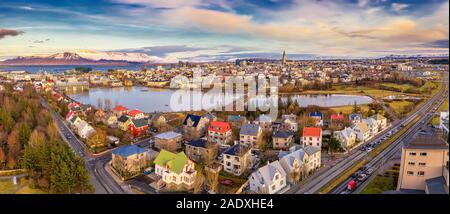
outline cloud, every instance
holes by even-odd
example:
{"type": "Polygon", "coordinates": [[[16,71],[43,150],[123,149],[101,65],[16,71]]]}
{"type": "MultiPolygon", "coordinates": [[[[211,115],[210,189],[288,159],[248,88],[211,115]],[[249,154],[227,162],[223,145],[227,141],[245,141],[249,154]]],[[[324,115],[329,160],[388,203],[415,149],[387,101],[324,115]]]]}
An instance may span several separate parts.
{"type": "Polygon", "coordinates": [[[391,6],[394,11],[398,12],[403,10],[409,7],[410,6],[409,4],[393,3],[392,2],[391,6]]]}
{"type": "Polygon", "coordinates": [[[0,39],[2,39],[6,37],[7,36],[17,36],[24,33],[23,31],[19,31],[10,29],[0,29],[0,39]]]}
{"type": "Polygon", "coordinates": [[[369,4],[369,0],[358,0],[358,6],[360,7],[364,7],[368,5],[369,4]]]}
{"type": "Polygon", "coordinates": [[[35,44],[39,44],[44,43],[50,41],[50,39],[48,38],[44,40],[36,40],[32,42],[35,44]]]}
{"type": "Polygon", "coordinates": [[[133,4],[149,6],[155,8],[171,8],[188,7],[198,6],[202,5],[203,0],[113,0],[113,2],[121,3],[126,4],[133,4]]]}
{"type": "Polygon", "coordinates": [[[190,52],[204,50],[208,49],[206,48],[196,47],[192,47],[185,45],[168,45],[164,46],[155,46],[132,49],[130,49],[114,50],[120,52],[140,53],[144,53],[153,56],[161,57],[165,57],[171,53],[190,52]]]}
{"type": "Polygon", "coordinates": [[[435,40],[437,41],[430,42],[426,44],[422,45],[425,47],[440,48],[449,48],[449,40],[435,40]]]}

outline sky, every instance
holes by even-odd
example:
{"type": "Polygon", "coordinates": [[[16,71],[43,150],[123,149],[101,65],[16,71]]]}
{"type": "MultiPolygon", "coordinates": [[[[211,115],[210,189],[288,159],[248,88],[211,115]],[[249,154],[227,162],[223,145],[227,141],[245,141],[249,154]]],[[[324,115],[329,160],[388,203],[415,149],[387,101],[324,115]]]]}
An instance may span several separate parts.
{"type": "Polygon", "coordinates": [[[38,55],[80,50],[136,52],[158,57],[185,60],[198,60],[225,59],[244,57],[279,57],[285,49],[289,57],[316,56],[361,57],[375,57],[395,54],[406,55],[421,54],[426,55],[449,54],[449,0],[247,0],[76,0],[0,0],[0,60],[20,56],[38,55]]]}

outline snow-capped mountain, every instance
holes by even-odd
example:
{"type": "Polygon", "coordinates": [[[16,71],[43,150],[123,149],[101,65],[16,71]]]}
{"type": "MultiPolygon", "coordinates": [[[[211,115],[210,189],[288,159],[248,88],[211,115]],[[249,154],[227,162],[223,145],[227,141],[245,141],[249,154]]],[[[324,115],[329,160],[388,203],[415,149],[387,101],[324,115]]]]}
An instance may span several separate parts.
{"type": "Polygon", "coordinates": [[[82,50],[78,50],[80,51],[75,51],[75,53],[84,58],[92,60],[118,60],[132,62],[142,62],[140,63],[149,62],[161,62],[165,61],[164,59],[154,56],[150,56],[146,54],[142,53],[137,53],[115,52],[104,52],[100,51],[82,50]]]}
{"type": "Polygon", "coordinates": [[[22,57],[22,56],[16,58],[0,61],[0,65],[126,65],[132,63],[175,63],[178,61],[176,59],[168,58],[167,59],[154,56],[150,56],[144,53],[109,52],[81,50],[79,51],[59,53],[48,55],[39,55],[22,57]]]}

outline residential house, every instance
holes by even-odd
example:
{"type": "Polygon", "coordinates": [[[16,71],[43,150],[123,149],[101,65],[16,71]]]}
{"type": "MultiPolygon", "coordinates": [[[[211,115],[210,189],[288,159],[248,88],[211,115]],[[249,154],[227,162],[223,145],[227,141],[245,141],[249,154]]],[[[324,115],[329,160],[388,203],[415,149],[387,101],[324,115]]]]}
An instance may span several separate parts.
{"type": "Polygon", "coordinates": [[[363,123],[365,123],[369,129],[370,133],[370,136],[374,136],[379,132],[379,128],[378,124],[376,120],[372,118],[366,118],[368,119],[363,119],[363,123]]]}
{"type": "Polygon", "coordinates": [[[150,124],[153,126],[154,126],[158,127],[167,123],[168,122],[166,117],[160,113],[156,113],[156,114],[151,115],[149,123],[150,124]]]}
{"type": "Polygon", "coordinates": [[[122,131],[128,131],[129,127],[129,125],[131,122],[131,118],[126,115],[124,115],[120,116],[117,120],[118,126],[122,131]]]}
{"type": "Polygon", "coordinates": [[[272,145],[273,149],[282,149],[282,150],[290,148],[290,147],[294,142],[294,136],[292,132],[288,131],[276,131],[272,136],[273,140],[272,141],[272,145]]]}
{"type": "Polygon", "coordinates": [[[307,115],[311,118],[315,119],[316,123],[315,126],[323,126],[323,113],[321,112],[312,112],[307,115]]]}
{"type": "Polygon", "coordinates": [[[156,148],[160,150],[167,150],[172,152],[176,152],[177,150],[181,148],[182,135],[178,133],[171,131],[167,132],[166,132],[158,134],[155,137],[155,148],[156,148]]]}
{"type": "Polygon", "coordinates": [[[108,126],[110,126],[108,127],[114,126],[116,125],[118,120],[116,115],[115,115],[112,113],[107,113],[105,117],[104,118],[103,123],[108,126]]]}
{"type": "Polygon", "coordinates": [[[242,124],[240,131],[240,135],[239,142],[244,145],[250,147],[254,147],[254,146],[259,144],[259,143],[262,139],[262,130],[260,126],[256,124],[244,124],[243,126],[242,124]]]}
{"type": "Polygon", "coordinates": [[[373,115],[371,118],[375,120],[378,127],[378,131],[380,131],[386,128],[387,126],[387,118],[386,118],[380,114],[375,114],[377,115],[373,115]]]}
{"type": "Polygon", "coordinates": [[[117,117],[122,117],[120,116],[124,115],[128,113],[128,108],[125,107],[121,105],[119,105],[115,107],[112,110],[112,111],[116,116],[117,117]]]}
{"type": "Polygon", "coordinates": [[[267,115],[261,114],[254,122],[254,123],[259,125],[262,128],[263,132],[271,132],[272,130],[272,125],[273,121],[272,117],[271,117],[267,115]]]}
{"type": "Polygon", "coordinates": [[[449,164],[449,146],[447,142],[441,138],[436,136],[418,136],[411,141],[404,144],[402,148],[402,152],[397,190],[419,190],[429,194],[449,194],[448,184],[449,184],[448,180],[449,174],[448,170],[449,164]]]}
{"type": "Polygon", "coordinates": [[[303,145],[307,145],[316,147],[320,149],[321,149],[322,145],[322,129],[318,127],[305,127],[303,128],[302,143],[303,145]]]}
{"type": "Polygon", "coordinates": [[[290,131],[296,133],[298,130],[298,125],[297,120],[293,120],[292,118],[286,118],[285,120],[284,118],[281,128],[284,130],[290,131]]]}
{"type": "Polygon", "coordinates": [[[342,128],[344,125],[344,121],[345,119],[343,114],[337,113],[339,114],[331,114],[330,119],[330,121],[331,125],[336,126],[339,128],[342,128]]]}
{"type": "Polygon", "coordinates": [[[140,119],[145,117],[144,114],[144,113],[137,109],[136,109],[129,111],[127,114],[129,117],[136,120],[136,119],[140,119]]]}
{"type": "Polygon", "coordinates": [[[123,177],[129,177],[141,173],[149,164],[146,150],[135,145],[125,145],[127,146],[120,147],[112,151],[112,159],[111,164],[114,170],[119,173],[123,177]]]}
{"type": "Polygon", "coordinates": [[[286,178],[288,183],[293,184],[294,184],[300,181],[303,177],[303,161],[305,157],[305,153],[303,149],[301,149],[295,150],[295,147],[291,147],[290,152],[282,156],[279,161],[286,173],[286,178]]]}
{"type": "Polygon", "coordinates": [[[297,121],[297,116],[293,114],[285,115],[287,114],[283,115],[280,117],[284,120],[288,119],[292,121],[297,121]]]}
{"type": "Polygon", "coordinates": [[[249,187],[251,191],[261,194],[275,194],[281,191],[286,188],[287,184],[286,179],[286,173],[282,167],[279,161],[274,161],[258,169],[249,176],[249,187]]]}
{"type": "Polygon", "coordinates": [[[251,166],[251,151],[250,147],[244,145],[239,143],[236,144],[228,148],[223,154],[223,161],[224,171],[225,171],[234,175],[239,176],[249,169],[251,166]]]}
{"type": "Polygon", "coordinates": [[[303,171],[305,175],[309,175],[321,167],[321,152],[320,148],[319,148],[312,146],[305,145],[304,144],[303,149],[305,152],[305,157],[303,163],[303,171]]]}
{"type": "Polygon", "coordinates": [[[354,124],[362,122],[362,115],[360,114],[355,113],[351,113],[349,116],[349,119],[352,124],[354,124]]]}
{"type": "Polygon", "coordinates": [[[342,130],[338,131],[335,131],[333,134],[335,139],[336,139],[340,142],[342,147],[347,149],[352,147],[355,145],[356,141],[356,134],[351,127],[347,127],[342,130]]]}
{"type": "Polygon", "coordinates": [[[196,162],[210,163],[212,161],[217,157],[218,148],[218,144],[208,141],[204,139],[196,139],[198,140],[193,140],[186,143],[185,146],[185,150],[186,154],[189,158],[190,159],[196,162]]]}
{"type": "Polygon", "coordinates": [[[355,133],[357,137],[357,140],[361,142],[365,142],[367,140],[371,137],[371,132],[366,123],[364,122],[360,122],[353,125],[352,128],[355,133]]]}
{"type": "Polygon", "coordinates": [[[195,164],[186,156],[184,152],[174,153],[167,151],[163,149],[158,155],[154,161],[155,167],[155,173],[160,176],[162,181],[167,184],[172,185],[178,186],[182,186],[188,189],[192,189],[195,179],[197,173],[195,169],[195,164]]]}
{"type": "Polygon", "coordinates": [[[241,127],[242,125],[247,123],[247,119],[243,116],[239,115],[228,115],[227,120],[233,127],[241,127]]]}
{"type": "Polygon", "coordinates": [[[209,142],[212,142],[224,145],[231,141],[232,135],[232,131],[231,126],[230,124],[226,122],[216,121],[212,121],[209,126],[208,129],[208,134],[207,138],[209,142]]]}
{"type": "Polygon", "coordinates": [[[140,118],[138,119],[131,119],[131,121],[129,125],[129,129],[128,129],[134,137],[137,137],[146,134],[146,133],[148,129],[148,120],[144,118],[140,118]]]}
{"type": "Polygon", "coordinates": [[[206,132],[207,121],[208,120],[200,116],[188,114],[185,119],[183,123],[185,136],[187,140],[198,139],[203,136],[204,136],[206,132]]]}
{"type": "Polygon", "coordinates": [[[86,122],[87,121],[81,120],[81,122],[76,125],[75,128],[77,131],[77,133],[81,138],[86,139],[87,139],[96,133],[95,129],[86,122]]]}

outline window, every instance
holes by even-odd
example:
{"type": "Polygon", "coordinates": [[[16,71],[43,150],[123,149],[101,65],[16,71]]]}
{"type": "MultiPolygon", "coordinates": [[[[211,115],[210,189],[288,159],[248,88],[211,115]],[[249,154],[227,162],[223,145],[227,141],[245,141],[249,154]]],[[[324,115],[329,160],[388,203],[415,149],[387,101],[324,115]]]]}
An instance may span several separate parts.
{"type": "Polygon", "coordinates": [[[414,156],[416,156],[416,152],[410,152],[409,155],[414,156]]]}
{"type": "Polygon", "coordinates": [[[419,166],[426,166],[426,163],[424,162],[419,162],[419,166]]]}
{"type": "Polygon", "coordinates": [[[407,171],[407,175],[411,175],[410,176],[414,174],[415,173],[411,171],[407,171]]]}
{"type": "Polygon", "coordinates": [[[309,137],[309,140],[312,140],[312,137],[309,137]]]}
{"type": "Polygon", "coordinates": [[[419,171],[418,174],[420,176],[424,176],[425,174],[425,172],[423,171],[419,171]]]}
{"type": "Polygon", "coordinates": [[[275,190],[276,186],[274,185],[271,186],[272,190],[275,190]]]}
{"type": "Polygon", "coordinates": [[[420,156],[427,156],[427,153],[426,152],[422,152],[421,151],[420,156]]]}
{"type": "Polygon", "coordinates": [[[279,175],[278,174],[275,176],[275,180],[278,180],[279,179],[279,175]]]}
{"type": "Polygon", "coordinates": [[[415,165],[415,162],[408,162],[408,165],[413,166],[415,165]]]}

